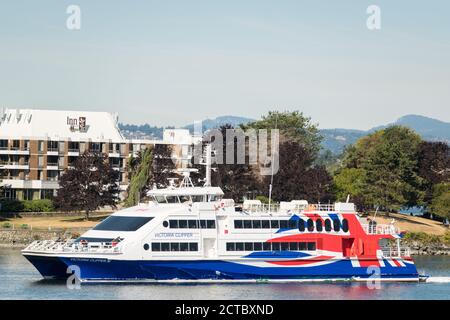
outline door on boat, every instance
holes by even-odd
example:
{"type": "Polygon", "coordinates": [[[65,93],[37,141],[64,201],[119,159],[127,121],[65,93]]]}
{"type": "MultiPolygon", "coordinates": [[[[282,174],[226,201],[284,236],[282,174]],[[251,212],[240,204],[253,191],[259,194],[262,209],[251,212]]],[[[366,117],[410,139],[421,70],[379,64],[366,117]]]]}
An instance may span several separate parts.
{"type": "Polygon", "coordinates": [[[203,241],[203,245],[204,257],[209,258],[215,258],[217,257],[216,250],[216,239],[214,238],[204,238],[203,241]]]}
{"type": "Polygon", "coordinates": [[[344,257],[349,257],[353,254],[351,254],[352,248],[354,242],[354,238],[343,238],[342,241],[342,252],[344,257]]]}

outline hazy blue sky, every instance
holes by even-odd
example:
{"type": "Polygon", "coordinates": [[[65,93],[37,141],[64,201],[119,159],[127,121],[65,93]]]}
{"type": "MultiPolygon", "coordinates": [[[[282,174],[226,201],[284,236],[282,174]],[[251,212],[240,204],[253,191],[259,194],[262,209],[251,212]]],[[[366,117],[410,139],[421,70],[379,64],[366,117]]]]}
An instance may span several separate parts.
{"type": "Polygon", "coordinates": [[[230,114],[258,118],[269,110],[301,110],[324,128],[337,127],[365,129],[390,122],[405,114],[415,113],[450,121],[450,1],[374,1],[301,1],[265,0],[215,1],[178,1],[28,0],[0,0],[0,106],[92,110],[119,112],[121,122],[146,123],[161,125],[181,125],[205,118],[230,114]],[[66,7],[71,4],[79,4],[82,11],[82,29],[70,32],[66,27],[66,7]],[[382,21],[381,30],[372,32],[366,28],[366,9],[371,3],[381,6],[382,21]]]}

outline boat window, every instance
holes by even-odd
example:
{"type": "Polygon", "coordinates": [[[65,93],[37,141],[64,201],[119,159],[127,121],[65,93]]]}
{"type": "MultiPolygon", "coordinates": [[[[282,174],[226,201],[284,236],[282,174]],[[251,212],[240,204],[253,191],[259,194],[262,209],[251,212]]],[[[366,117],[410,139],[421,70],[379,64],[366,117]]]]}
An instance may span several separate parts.
{"type": "Polygon", "coordinates": [[[191,228],[195,229],[198,228],[198,221],[196,220],[188,220],[188,227],[191,228]]]}
{"type": "Polygon", "coordinates": [[[326,232],[330,232],[331,230],[331,223],[330,219],[326,219],[325,222],[325,230],[326,232]]]}
{"type": "Polygon", "coordinates": [[[169,220],[170,229],[171,228],[178,228],[178,220],[169,220]]]}
{"type": "Polygon", "coordinates": [[[293,229],[297,229],[297,220],[292,220],[292,219],[288,221],[288,228],[293,229]]]}
{"type": "Polygon", "coordinates": [[[188,223],[187,220],[179,220],[178,223],[178,227],[181,228],[186,228],[188,227],[188,223]]]}
{"type": "Polygon", "coordinates": [[[300,232],[304,232],[305,230],[305,221],[302,219],[300,219],[299,222],[299,227],[298,227],[300,232]]]}
{"type": "Polygon", "coordinates": [[[250,229],[252,228],[252,224],[251,220],[244,220],[244,228],[246,229],[250,229]]]}
{"type": "Polygon", "coordinates": [[[273,229],[278,229],[279,227],[279,220],[271,220],[270,222],[272,230],[273,229]]]}
{"type": "Polygon", "coordinates": [[[322,232],[323,227],[322,224],[322,220],[318,219],[317,221],[316,219],[316,229],[318,232],[322,232]]]}
{"type": "Polygon", "coordinates": [[[147,244],[144,244],[143,248],[145,249],[143,250],[147,250],[145,251],[149,250],[149,244],[145,243],[147,244]]]}
{"type": "Polygon", "coordinates": [[[211,202],[215,201],[219,201],[221,200],[221,196],[217,195],[209,195],[209,201],[211,202]]]}
{"type": "Polygon", "coordinates": [[[215,227],[215,220],[207,220],[207,228],[210,229],[214,229],[215,227]]]}
{"type": "Polygon", "coordinates": [[[237,229],[242,229],[243,227],[243,221],[241,220],[234,220],[234,228],[237,229]]]}
{"type": "Polygon", "coordinates": [[[244,242],[246,243],[238,242],[226,242],[226,251],[300,251],[312,251],[316,250],[316,243],[314,242],[263,242],[265,243],[257,242],[244,242]]]}
{"type": "Polygon", "coordinates": [[[144,225],[153,219],[153,217],[143,217],[121,216],[110,216],[104,220],[93,228],[93,230],[106,231],[136,231],[144,225]]]}
{"type": "Polygon", "coordinates": [[[230,242],[226,244],[226,250],[229,251],[235,251],[235,243],[231,242],[230,242]]]}
{"type": "Polygon", "coordinates": [[[349,230],[348,220],[347,219],[343,219],[342,222],[342,229],[344,232],[348,232],[349,230]]]}
{"type": "Polygon", "coordinates": [[[190,197],[187,195],[183,195],[179,196],[179,199],[181,203],[183,203],[191,201],[190,197]]]}
{"type": "Polygon", "coordinates": [[[314,223],[312,219],[308,219],[307,222],[307,228],[309,232],[313,232],[314,230],[314,223]]]}
{"type": "Polygon", "coordinates": [[[169,225],[168,221],[163,221],[163,226],[167,228],[169,225]]]}
{"type": "Polygon", "coordinates": [[[113,241],[115,239],[111,238],[100,238],[84,237],[80,237],[76,239],[75,242],[79,242],[83,240],[88,242],[101,243],[101,242],[108,243],[113,241]]]}
{"type": "Polygon", "coordinates": [[[333,229],[335,232],[339,232],[340,230],[340,220],[336,219],[333,219],[333,229]]]}
{"type": "Polygon", "coordinates": [[[200,224],[200,228],[202,229],[206,229],[206,220],[199,220],[200,224]]]}
{"type": "Polygon", "coordinates": [[[183,243],[173,242],[168,242],[158,243],[156,242],[151,244],[152,251],[158,252],[161,251],[167,252],[168,251],[198,251],[198,243],[182,242],[183,243]]]}
{"type": "Polygon", "coordinates": [[[252,227],[255,229],[260,229],[261,227],[261,220],[253,220],[252,223],[252,227]]]}
{"type": "Polygon", "coordinates": [[[166,196],[167,203],[179,203],[179,199],[178,196],[166,196]]]}
{"type": "Polygon", "coordinates": [[[204,197],[206,196],[202,195],[192,195],[191,198],[192,198],[192,202],[204,202],[204,197]]]}
{"type": "Polygon", "coordinates": [[[280,228],[283,229],[287,229],[288,227],[288,221],[286,220],[280,220],[280,228]]]}
{"type": "Polygon", "coordinates": [[[167,203],[165,198],[166,197],[162,196],[156,195],[158,196],[154,196],[155,201],[159,203],[167,203]]]}
{"type": "Polygon", "coordinates": [[[269,229],[270,227],[270,221],[268,220],[262,220],[261,223],[262,228],[265,229],[269,229]]]}
{"type": "Polygon", "coordinates": [[[258,242],[256,242],[253,244],[254,250],[255,251],[262,251],[262,243],[258,242]]]}

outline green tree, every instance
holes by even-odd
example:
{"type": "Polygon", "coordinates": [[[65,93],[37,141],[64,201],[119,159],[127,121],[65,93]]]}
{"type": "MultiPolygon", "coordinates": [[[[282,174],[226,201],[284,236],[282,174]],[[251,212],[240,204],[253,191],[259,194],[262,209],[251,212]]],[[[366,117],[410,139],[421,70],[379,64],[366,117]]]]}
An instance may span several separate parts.
{"type": "Polygon", "coordinates": [[[139,152],[136,157],[130,157],[127,164],[128,173],[130,178],[130,181],[127,192],[127,196],[124,204],[128,207],[133,206],[139,203],[140,199],[144,196],[151,182],[151,167],[153,155],[152,148],[147,148],[144,150],[139,152]]]}
{"type": "Polygon", "coordinates": [[[118,172],[108,164],[106,155],[100,153],[86,152],[76,159],[73,168],[67,168],[62,175],[59,182],[60,186],[58,193],[54,200],[56,206],[59,210],[66,211],[84,211],[88,220],[89,214],[103,206],[111,206],[115,208],[119,199],[118,172]]]}
{"type": "Polygon", "coordinates": [[[433,196],[430,208],[432,213],[440,217],[444,218],[447,222],[450,218],[450,183],[439,183],[434,186],[433,191],[433,196]]]}
{"type": "Polygon", "coordinates": [[[336,197],[338,201],[345,201],[348,195],[352,196],[350,200],[360,207],[364,207],[365,202],[365,192],[367,184],[367,175],[365,170],[361,168],[343,168],[334,175],[334,182],[336,197]]]}
{"type": "Polygon", "coordinates": [[[268,130],[278,128],[283,138],[296,142],[300,144],[315,157],[317,156],[319,150],[321,149],[320,144],[322,138],[319,133],[317,125],[311,122],[311,118],[304,116],[302,112],[296,111],[286,111],[282,112],[276,111],[271,111],[260,120],[240,126],[245,130],[248,129],[266,129],[268,130]]]}
{"type": "Polygon", "coordinates": [[[418,175],[417,160],[417,152],[421,139],[413,130],[400,126],[392,126],[360,139],[354,146],[347,149],[343,159],[344,168],[361,169],[359,179],[347,186],[344,190],[357,190],[359,194],[363,194],[364,205],[377,206],[387,211],[397,210],[403,206],[412,206],[421,203],[423,196],[421,189],[423,179],[418,175]]]}

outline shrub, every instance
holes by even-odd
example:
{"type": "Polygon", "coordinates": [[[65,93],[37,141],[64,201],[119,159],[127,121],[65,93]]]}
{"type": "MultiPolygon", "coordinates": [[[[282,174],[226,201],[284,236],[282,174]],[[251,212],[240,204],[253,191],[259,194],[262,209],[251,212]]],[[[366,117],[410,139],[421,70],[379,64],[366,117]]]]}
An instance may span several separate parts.
{"type": "Polygon", "coordinates": [[[0,202],[1,206],[1,212],[19,212],[23,211],[24,205],[22,201],[16,200],[3,200],[0,202]]]}
{"type": "MultiPolygon", "coordinates": [[[[268,204],[269,202],[269,198],[265,196],[261,195],[259,195],[255,197],[255,200],[257,200],[261,201],[262,204],[268,204]]],[[[272,205],[274,202],[272,198],[272,200],[272,205]]]]}
{"type": "Polygon", "coordinates": [[[29,228],[28,224],[23,224],[19,227],[22,229],[28,229],[29,228]]]}
{"type": "Polygon", "coordinates": [[[33,200],[23,201],[24,206],[23,211],[24,212],[49,212],[54,211],[54,207],[52,201],[48,199],[42,199],[40,200],[33,200]]]}
{"type": "Polygon", "coordinates": [[[12,225],[8,222],[4,222],[2,225],[3,228],[7,229],[12,228],[12,225]]]}

